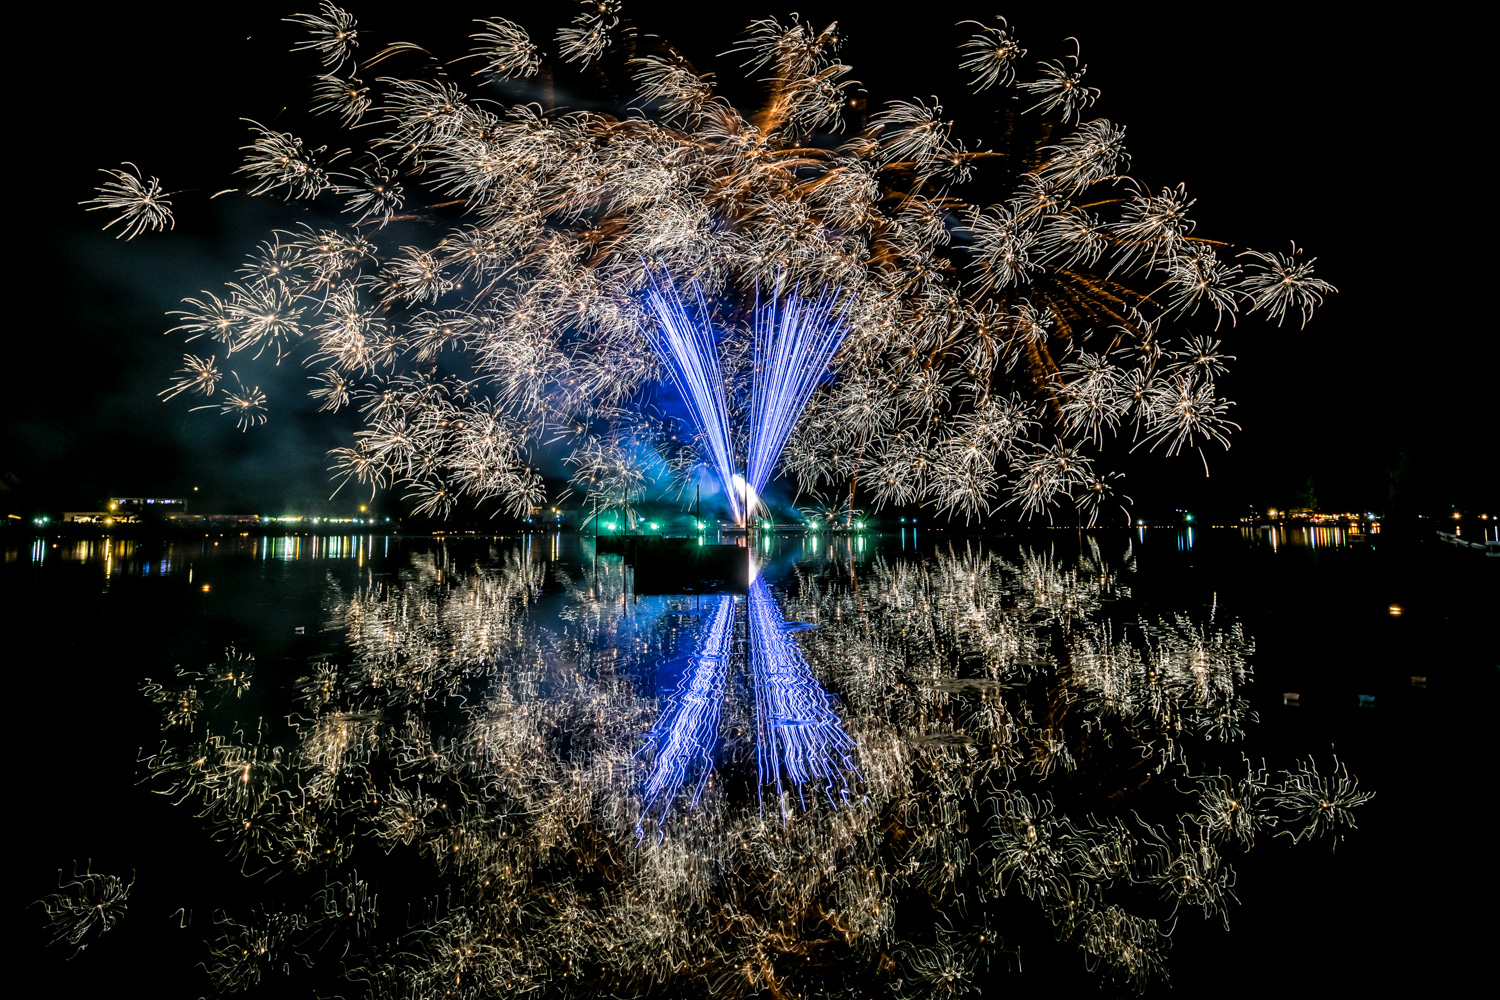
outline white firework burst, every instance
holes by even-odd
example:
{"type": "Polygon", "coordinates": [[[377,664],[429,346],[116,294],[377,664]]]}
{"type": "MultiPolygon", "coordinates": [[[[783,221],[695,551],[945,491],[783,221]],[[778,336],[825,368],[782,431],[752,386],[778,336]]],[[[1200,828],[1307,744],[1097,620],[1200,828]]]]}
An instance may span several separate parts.
{"type": "Polygon", "coordinates": [[[170,197],[162,192],[159,180],[155,177],[143,178],[134,163],[121,164],[125,169],[101,169],[110,179],[95,189],[98,193],[94,198],[81,202],[89,211],[106,210],[118,214],[103,227],[107,230],[118,223],[121,227],[116,238],[132,239],[147,230],[158,231],[172,228],[175,224],[172,214],[170,197]]]}
{"type": "MultiPolygon", "coordinates": [[[[1078,54],[1031,61],[1004,19],[973,27],[957,58],[977,90],[1011,95],[1019,109],[1002,135],[967,139],[935,96],[864,105],[837,26],[770,17],[753,22],[730,50],[765,93],[759,106],[740,108],[666,42],[635,35],[612,0],[592,0],[560,32],[552,71],[593,78],[624,68],[615,96],[572,111],[496,100],[496,83],[539,76],[546,59],[520,24],[499,17],[475,22],[472,50],[458,60],[488,92],[479,98],[436,57],[410,42],[393,43],[360,65],[353,54],[369,30],[333,3],[289,19],[308,33],[296,48],[319,59],[311,101],[316,139],[253,123],[243,166],[245,194],[301,203],[345,224],[310,225],[301,217],[278,228],[225,287],[184,299],[172,329],[244,364],[295,358],[311,367],[310,394],[321,410],[358,410],[362,435],[333,455],[336,477],[377,488],[400,485],[424,511],[442,512],[458,499],[492,498],[512,509],[538,494],[538,450],[547,448],[571,470],[575,490],[640,492],[690,470],[702,450],[651,411],[666,373],[646,334],[645,294],[654,273],[702,290],[732,435],[727,463],[738,468],[757,378],[752,334],[760,302],[770,309],[798,288],[838,294],[849,333],[812,386],[777,473],[836,509],[918,504],[973,519],[1004,505],[1033,516],[1070,503],[1093,517],[1112,490],[1111,450],[1142,446],[1169,454],[1226,442],[1235,427],[1214,383],[1232,359],[1216,340],[1183,339],[1175,324],[1232,326],[1242,312],[1306,319],[1333,289],[1302,255],[1252,252],[1198,233],[1188,192],[1135,179],[1122,124],[1084,116],[1097,97],[1078,54]],[[487,447],[467,429],[483,423],[506,429],[487,447]]],[[[171,225],[166,195],[132,168],[118,171],[86,207],[117,213],[108,226],[130,236],[171,225]]],[[[229,411],[242,426],[262,420],[264,398],[229,411]]],[[[173,381],[166,394],[204,390],[196,369],[173,381]]]]}

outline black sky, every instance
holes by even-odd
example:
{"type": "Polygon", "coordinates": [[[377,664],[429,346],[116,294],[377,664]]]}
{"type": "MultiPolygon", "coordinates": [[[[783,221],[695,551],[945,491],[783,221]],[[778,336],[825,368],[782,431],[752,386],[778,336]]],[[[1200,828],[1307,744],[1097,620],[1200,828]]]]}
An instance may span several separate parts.
{"type": "MultiPolygon", "coordinates": [[[[1401,22],[1257,5],[1205,17],[1202,5],[1119,6],[1100,11],[1048,3],[1004,10],[1031,57],[1062,57],[1078,38],[1090,82],[1104,93],[1091,113],[1126,125],[1133,174],[1156,186],[1186,182],[1201,234],[1260,249],[1284,250],[1295,240],[1340,290],[1306,328],[1247,320],[1218,332],[1239,362],[1223,385],[1243,429],[1228,452],[1210,452],[1208,480],[1196,456],[1134,468],[1127,492],[1153,503],[1288,503],[1310,476],[1324,505],[1381,507],[1398,463],[1425,503],[1490,503],[1494,493],[1483,457],[1490,446],[1493,323],[1487,261],[1475,253],[1488,181],[1465,151],[1477,121],[1464,104],[1472,90],[1456,52],[1466,26],[1427,18],[1401,22]]],[[[0,472],[20,478],[23,501],[52,509],[88,507],[110,494],[172,494],[200,485],[208,507],[253,510],[327,503],[324,453],[348,433],[283,392],[268,425],[243,436],[214,414],[156,398],[184,351],[164,314],[184,296],[218,286],[273,224],[285,224],[284,206],[231,196],[210,203],[205,195],[231,185],[247,118],[298,130],[315,59],[285,52],[298,33],[254,6],[230,19],[189,3],[96,12],[38,38],[31,69],[13,80],[19,123],[10,143],[14,248],[9,376],[0,414],[0,472]],[[177,191],[178,230],[125,242],[98,231],[103,220],[80,209],[105,167],[131,160],[177,191]]],[[[965,17],[990,22],[995,7],[914,2],[895,18],[854,3],[798,6],[809,22],[841,21],[845,58],[874,101],[938,95],[966,140],[982,134],[997,100],[968,97],[953,67],[965,17]]],[[[539,16],[460,3],[429,7],[349,4],[365,29],[385,40],[415,40],[446,59],[463,53],[470,19],[498,14],[524,22],[539,41],[572,12],[572,5],[538,6],[539,16]]],[[[735,57],[719,58],[748,20],[789,8],[728,5],[698,9],[686,20],[674,4],[626,4],[637,30],[670,38],[699,68],[736,78],[735,57]]],[[[291,389],[306,375],[288,362],[274,376],[291,389]]]]}

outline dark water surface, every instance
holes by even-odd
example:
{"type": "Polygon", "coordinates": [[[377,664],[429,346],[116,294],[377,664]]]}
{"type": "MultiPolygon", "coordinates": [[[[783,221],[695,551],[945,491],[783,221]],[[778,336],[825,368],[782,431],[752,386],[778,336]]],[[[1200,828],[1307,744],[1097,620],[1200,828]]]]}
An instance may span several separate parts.
{"type": "Polygon", "coordinates": [[[1463,900],[1492,898],[1489,728],[1498,685],[1493,610],[1500,561],[1433,543],[1352,540],[1333,531],[1145,530],[980,539],[939,535],[774,540],[750,593],[637,594],[632,569],[582,538],[218,538],[170,542],[41,540],[6,551],[1,569],[13,679],[13,899],[24,929],[17,940],[63,996],[149,981],[155,995],[777,995],[997,995],[1019,987],[1114,992],[1217,989],[1238,981],[1291,993],[1448,981],[1473,960],[1468,941],[1486,925],[1463,900]]]}

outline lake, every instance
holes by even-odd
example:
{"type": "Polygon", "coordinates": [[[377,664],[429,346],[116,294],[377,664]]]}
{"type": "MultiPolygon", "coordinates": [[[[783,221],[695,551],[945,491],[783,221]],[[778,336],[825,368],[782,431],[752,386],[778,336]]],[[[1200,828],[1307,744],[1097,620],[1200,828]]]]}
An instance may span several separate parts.
{"type": "Polygon", "coordinates": [[[27,951],[64,996],[149,977],[159,995],[326,995],[993,996],[1025,986],[1123,993],[1220,988],[1228,975],[1297,994],[1450,977],[1468,925],[1453,910],[1488,825],[1464,812],[1492,752],[1476,748],[1497,693],[1492,611],[1499,560],[1418,539],[1353,538],[1335,529],[1147,529],[974,537],[938,532],[768,538],[754,548],[754,579],[670,586],[584,537],[222,536],[164,541],[29,539],[5,549],[3,568],[19,739],[10,742],[17,894],[27,951]]]}

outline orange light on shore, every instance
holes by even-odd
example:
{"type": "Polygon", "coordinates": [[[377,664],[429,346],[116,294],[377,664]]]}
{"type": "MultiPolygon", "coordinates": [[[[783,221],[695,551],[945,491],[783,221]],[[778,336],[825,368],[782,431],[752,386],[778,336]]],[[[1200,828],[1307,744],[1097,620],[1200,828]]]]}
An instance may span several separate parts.
{"type": "Polygon", "coordinates": [[[1398,616],[1402,614],[1402,607],[1397,604],[1393,604],[1388,607],[1388,612],[1393,616],[1398,616]]]}

